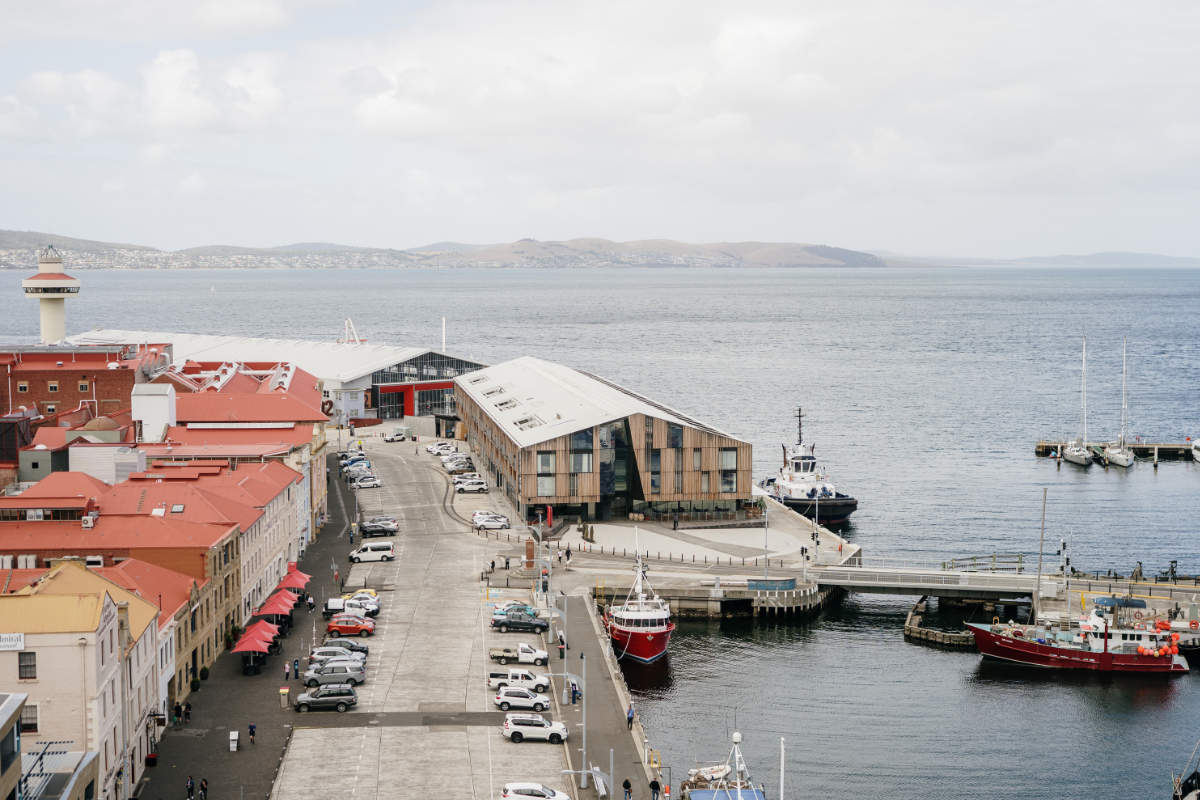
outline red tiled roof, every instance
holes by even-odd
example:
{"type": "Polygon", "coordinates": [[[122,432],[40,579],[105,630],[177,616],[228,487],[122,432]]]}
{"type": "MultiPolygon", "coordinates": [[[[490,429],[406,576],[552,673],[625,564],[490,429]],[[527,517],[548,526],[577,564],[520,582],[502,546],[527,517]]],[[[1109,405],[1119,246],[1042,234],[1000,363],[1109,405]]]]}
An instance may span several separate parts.
{"type": "Polygon", "coordinates": [[[0,570],[0,594],[6,594],[14,592],[33,584],[48,572],[49,568],[15,569],[0,570]]]}
{"type": "Polygon", "coordinates": [[[88,509],[90,504],[94,502],[92,498],[76,497],[51,497],[47,498],[35,497],[30,497],[26,494],[12,496],[0,496],[0,509],[58,509],[81,510],[88,509]]]}
{"type": "Polygon", "coordinates": [[[190,602],[193,583],[202,588],[209,580],[197,581],[191,576],[131,557],[113,567],[95,568],[95,572],[128,590],[137,594],[160,608],[159,629],[169,624],[176,613],[190,602]]]}
{"type": "Polygon", "coordinates": [[[111,488],[108,484],[85,473],[68,471],[60,471],[51,473],[21,494],[24,498],[54,498],[97,497],[111,488]]]}
{"type": "Polygon", "coordinates": [[[246,532],[264,513],[251,503],[238,502],[219,491],[200,485],[197,481],[189,482],[174,481],[160,482],[133,480],[116,485],[98,500],[101,517],[151,515],[155,508],[165,509],[162,519],[204,523],[236,524],[246,532]],[[180,505],[183,509],[177,512],[171,510],[180,505]]]}
{"type": "Polygon", "coordinates": [[[295,424],[292,428],[188,428],[184,426],[174,426],[167,429],[166,438],[173,443],[190,444],[234,444],[277,443],[281,445],[300,446],[311,442],[313,438],[313,427],[311,423],[295,424]]]}
{"type": "Polygon", "coordinates": [[[35,448],[39,445],[43,445],[47,450],[57,450],[66,446],[67,433],[71,430],[69,428],[49,426],[44,425],[38,428],[32,441],[25,449],[35,448]]]}
{"type": "Polygon", "coordinates": [[[258,391],[260,384],[258,380],[250,375],[243,372],[236,372],[230,376],[223,386],[218,387],[214,386],[206,387],[204,391],[214,392],[245,393],[252,393],[258,391]]]}
{"type": "Polygon", "coordinates": [[[203,392],[176,395],[176,416],[179,422],[325,422],[329,418],[303,402],[286,394],[224,393],[203,392]]]}
{"type": "Polygon", "coordinates": [[[222,539],[235,527],[231,523],[201,523],[151,516],[107,516],[96,517],[93,529],[84,529],[79,521],[0,521],[0,553],[36,553],[41,550],[65,550],[78,549],[81,555],[92,552],[98,548],[128,549],[143,548],[166,549],[208,549],[222,539]]]}
{"type": "Polygon", "coordinates": [[[293,449],[293,445],[276,442],[263,443],[190,445],[192,444],[138,443],[137,448],[145,452],[148,457],[157,458],[165,457],[182,459],[191,458],[264,458],[286,454],[293,449]]]}
{"type": "Polygon", "coordinates": [[[39,272],[25,279],[26,280],[64,281],[65,280],[78,280],[64,273],[43,273],[39,272]]]}

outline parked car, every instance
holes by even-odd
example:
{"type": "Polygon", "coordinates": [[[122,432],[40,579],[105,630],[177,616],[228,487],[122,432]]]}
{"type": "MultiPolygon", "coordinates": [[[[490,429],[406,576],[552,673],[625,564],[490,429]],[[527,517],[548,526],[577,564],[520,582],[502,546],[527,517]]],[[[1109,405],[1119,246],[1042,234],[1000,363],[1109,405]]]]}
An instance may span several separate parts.
{"type": "MultiPolygon", "coordinates": [[[[469,472],[452,477],[455,484],[474,480],[483,480],[483,478],[478,472],[469,472]]],[[[490,514],[494,512],[482,511],[477,511],[476,513],[490,514]]]]}
{"type": "Polygon", "coordinates": [[[366,608],[361,604],[356,604],[339,597],[327,599],[322,609],[322,615],[328,619],[340,615],[350,615],[362,617],[367,617],[366,608]]]}
{"type": "Polygon", "coordinates": [[[322,646],[327,647],[339,647],[347,650],[353,653],[360,653],[364,655],[369,655],[369,646],[354,639],[331,637],[327,637],[322,646]]]}
{"type": "Polygon", "coordinates": [[[456,451],[456,447],[446,442],[436,442],[426,446],[426,451],[431,454],[438,455],[444,455],[456,451]]]}
{"type": "Polygon", "coordinates": [[[528,798],[532,800],[571,800],[569,795],[538,783],[530,783],[517,782],[504,784],[502,792],[502,800],[524,800],[528,798]]]}
{"type": "Polygon", "coordinates": [[[368,457],[362,453],[357,453],[349,456],[339,461],[339,466],[343,468],[343,469],[357,463],[369,462],[368,457]]]}
{"type": "Polygon", "coordinates": [[[363,544],[349,554],[349,560],[353,563],[379,561],[391,561],[395,558],[393,542],[374,542],[363,544]]]}
{"type": "Polygon", "coordinates": [[[315,648],[311,651],[308,659],[310,664],[342,659],[363,661],[367,658],[367,654],[359,652],[352,651],[344,647],[322,645],[315,648]]]}
{"type": "Polygon", "coordinates": [[[506,711],[512,708],[518,708],[531,709],[537,712],[541,712],[550,706],[550,700],[546,695],[537,693],[525,688],[513,687],[505,687],[498,690],[493,702],[502,710],[506,711]]]}
{"type": "Polygon", "coordinates": [[[501,734],[516,744],[526,739],[548,741],[553,744],[558,744],[568,738],[568,730],[563,723],[544,719],[540,714],[516,713],[511,713],[506,715],[501,734]]]}
{"type": "Polygon", "coordinates": [[[365,681],[366,677],[365,667],[361,661],[356,660],[327,661],[305,671],[302,679],[306,686],[311,687],[333,683],[357,685],[365,681]]]}
{"type": "Polygon", "coordinates": [[[532,607],[522,603],[510,601],[494,607],[492,617],[496,619],[505,617],[510,613],[519,613],[527,615],[531,617],[539,617],[537,610],[532,607]]]}
{"type": "Polygon", "coordinates": [[[491,530],[509,529],[510,525],[509,520],[505,517],[498,515],[493,516],[485,516],[475,520],[475,528],[491,530]]]}
{"type": "Polygon", "coordinates": [[[401,442],[406,440],[406,436],[401,433],[393,433],[384,436],[383,439],[386,442],[401,442]]]}
{"type": "Polygon", "coordinates": [[[545,693],[552,686],[548,677],[522,668],[509,668],[509,669],[488,673],[488,687],[497,689],[510,686],[531,689],[536,692],[545,693]]]}
{"type": "Polygon", "coordinates": [[[365,523],[359,526],[359,532],[364,538],[371,537],[384,537],[396,535],[397,531],[394,527],[365,523]]]}
{"type": "Polygon", "coordinates": [[[469,461],[464,462],[456,462],[446,466],[448,474],[453,475],[458,475],[474,471],[474,465],[469,461]]]}
{"type": "Polygon", "coordinates": [[[505,665],[511,661],[519,663],[531,663],[537,666],[541,666],[547,663],[548,657],[547,651],[538,649],[526,643],[520,643],[513,647],[489,648],[489,658],[496,661],[501,665],[505,665]]]}
{"type": "Polygon", "coordinates": [[[459,493],[465,493],[469,492],[478,493],[486,493],[489,491],[487,483],[481,480],[476,480],[472,481],[467,481],[457,485],[455,490],[459,493]]]}
{"type": "Polygon", "coordinates": [[[491,625],[502,633],[510,631],[526,631],[540,633],[549,629],[549,622],[526,613],[518,612],[510,612],[501,617],[492,617],[491,625]]]}
{"type": "Polygon", "coordinates": [[[373,616],[377,615],[381,607],[381,603],[377,596],[357,592],[343,595],[343,599],[347,601],[356,603],[366,608],[369,616],[373,616]]]}
{"type": "Polygon", "coordinates": [[[374,516],[363,519],[363,524],[375,524],[387,526],[388,525],[398,529],[398,521],[396,517],[392,516],[383,515],[381,516],[374,516]]]}
{"type": "Polygon", "coordinates": [[[380,488],[382,485],[378,478],[373,476],[362,476],[354,480],[351,485],[354,489],[376,488],[380,488]]]}
{"type": "Polygon", "coordinates": [[[373,635],[375,628],[375,622],[371,619],[353,615],[343,614],[335,616],[327,623],[326,632],[344,636],[358,635],[364,638],[373,635]]]}
{"type": "Polygon", "coordinates": [[[355,689],[350,684],[327,684],[305,692],[296,697],[294,705],[297,712],[303,713],[313,710],[325,710],[332,709],[340,712],[344,712],[357,704],[357,697],[355,689]]]}

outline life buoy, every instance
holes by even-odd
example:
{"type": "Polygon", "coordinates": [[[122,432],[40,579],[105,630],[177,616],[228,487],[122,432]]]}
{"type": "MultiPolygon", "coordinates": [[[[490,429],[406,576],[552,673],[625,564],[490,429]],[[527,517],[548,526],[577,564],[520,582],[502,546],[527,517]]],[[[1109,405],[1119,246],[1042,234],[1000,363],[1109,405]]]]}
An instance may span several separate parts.
{"type": "Polygon", "coordinates": [[[1142,613],[1139,611],[1135,611],[1134,614],[1134,618],[1139,620],[1142,619],[1142,613]]]}
{"type": "Polygon", "coordinates": [[[1200,629],[1200,621],[1194,620],[1190,620],[1189,627],[1193,630],[1200,629]]]}

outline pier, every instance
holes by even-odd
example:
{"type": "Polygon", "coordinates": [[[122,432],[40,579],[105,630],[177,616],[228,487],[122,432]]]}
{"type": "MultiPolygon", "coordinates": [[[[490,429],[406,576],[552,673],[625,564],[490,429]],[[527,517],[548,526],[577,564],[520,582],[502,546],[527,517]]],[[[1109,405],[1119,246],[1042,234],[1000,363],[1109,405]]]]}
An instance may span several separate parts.
{"type": "MultiPolygon", "coordinates": [[[[1126,446],[1131,449],[1137,459],[1156,461],[1193,460],[1191,442],[1176,443],[1126,442],[1126,446]]],[[[1067,442],[1063,440],[1039,440],[1035,446],[1035,454],[1040,457],[1049,457],[1054,453],[1061,453],[1067,442]]],[[[1105,446],[1112,442],[1087,442],[1086,446],[1094,453],[1101,454],[1105,446]]]]}

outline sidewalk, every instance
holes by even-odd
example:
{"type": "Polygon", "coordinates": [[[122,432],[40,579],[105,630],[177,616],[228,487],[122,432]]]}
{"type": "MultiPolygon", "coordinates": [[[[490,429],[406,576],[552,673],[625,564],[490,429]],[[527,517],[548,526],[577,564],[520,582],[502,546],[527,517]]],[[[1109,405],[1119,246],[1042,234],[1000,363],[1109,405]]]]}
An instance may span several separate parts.
{"type": "MultiPolygon", "coordinates": [[[[268,798],[285,747],[291,734],[294,712],[280,710],[279,688],[287,684],[293,698],[304,689],[298,680],[283,681],[283,662],[299,658],[304,669],[312,618],[321,621],[319,610],[310,617],[302,603],[292,615],[296,623],[283,641],[283,655],[270,656],[261,675],[242,676],[240,655],[226,652],[215,661],[208,680],[188,698],[192,705],[191,723],[178,730],[167,729],[158,747],[158,766],[149,768],[134,794],[149,800],[164,800],[184,797],[187,777],[192,776],[198,789],[201,779],[208,778],[210,799],[249,799],[268,798]],[[239,730],[240,751],[229,752],[229,730],[239,730]],[[247,724],[257,725],[256,744],[248,743],[247,724]]],[[[330,484],[330,518],[299,564],[300,570],[313,576],[307,588],[315,597],[331,594],[335,589],[329,564],[334,560],[344,569],[346,538],[345,497],[339,505],[336,495],[346,491],[339,480],[330,484]]]]}

